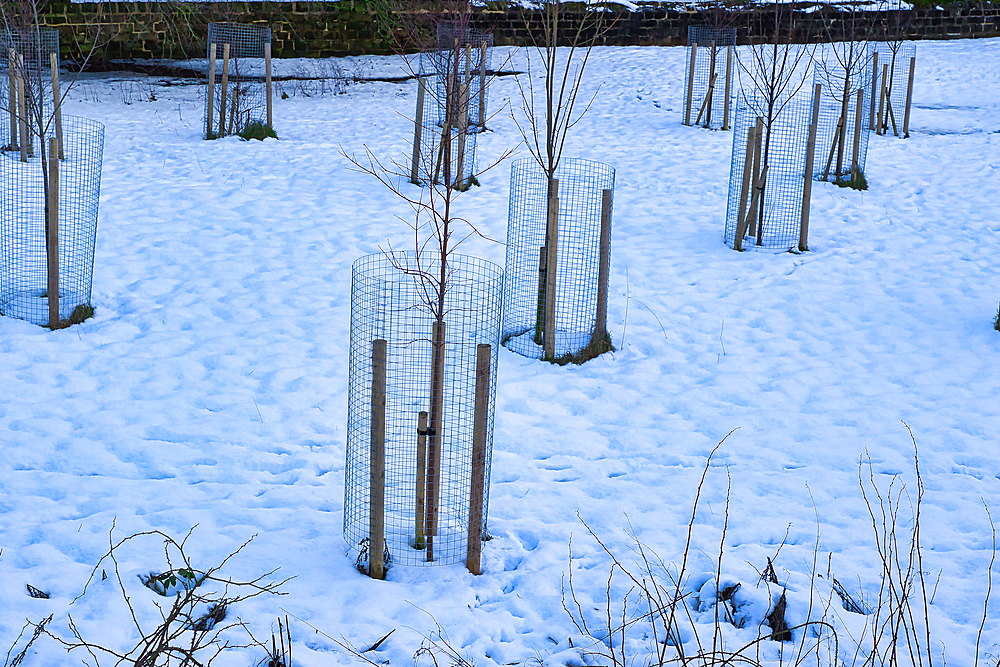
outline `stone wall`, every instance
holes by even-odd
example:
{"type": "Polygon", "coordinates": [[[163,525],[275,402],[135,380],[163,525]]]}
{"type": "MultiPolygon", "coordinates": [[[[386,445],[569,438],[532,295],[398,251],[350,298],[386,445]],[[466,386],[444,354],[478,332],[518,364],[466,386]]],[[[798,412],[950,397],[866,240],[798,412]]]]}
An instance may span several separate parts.
{"type": "MultiPolygon", "coordinates": [[[[338,2],[250,2],[210,3],[105,2],[77,4],[61,0],[46,3],[41,22],[59,29],[64,58],[77,60],[97,43],[93,64],[98,67],[116,59],[136,59],[204,57],[208,21],[231,21],[269,24],[273,31],[274,57],[322,57],[393,52],[399,43],[407,43],[407,31],[430,25],[436,5],[412,3],[401,28],[386,28],[375,10],[363,0],[342,0],[338,2]]],[[[678,45],[686,43],[687,26],[708,21],[700,12],[679,9],[675,4],[644,2],[633,12],[620,7],[604,15],[615,19],[598,43],[610,45],[678,45]]],[[[1000,8],[995,4],[941,9],[914,9],[894,17],[910,39],[943,39],[1000,36],[1000,8]]],[[[531,45],[533,31],[539,24],[537,14],[498,1],[477,9],[472,25],[493,31],[497,45],[531,45]]],[[[844,28],[835,8],[816,11],[796,11],[793,28],[796,41],[820,41],[841,35],[844,28]]],[[[752,34],[767,36],[769,23],[766,14],[747,13],[737,17],[736,25],[751,26],[738,32],[743,42],[752,34]]],[[[566,5],[563,11],[567,25],[580,15],[580,6],[566,5]]]]}

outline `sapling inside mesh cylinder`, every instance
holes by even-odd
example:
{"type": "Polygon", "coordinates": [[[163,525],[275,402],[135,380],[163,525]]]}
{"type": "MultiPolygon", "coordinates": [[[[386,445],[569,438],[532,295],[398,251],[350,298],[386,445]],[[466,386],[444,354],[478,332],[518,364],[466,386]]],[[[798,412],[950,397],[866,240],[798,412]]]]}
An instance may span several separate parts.
{"type": "MultiPolygon", "coordinates": [[[[8,136],[14,137],[14,144],[4,143],[5,147],[17,145],[19,137],[28,133],[39,134],[53,122],[58,128],[60,115],[52,115],[56,107],[55,98],[58,94],[59,34],[57,29],[36,27],[18,28],[10,27],[0,30],[0,103],[8,136]]],[[[29,139],[27,143],[33,153],[34,145],[29,139]]]]}
{"type": "Polygon", "coordinates": [[[803,198],[808,149],[809,126],[812,118],[812,100],[805,94],[771,105],[766,98],[740,93],[737,103],[725,235],[725,242],[739,251],[755,247],[787,250],[800,245],[803,211],[808,212],[808,204],[803,198]]]}
{"type": "Polygon", "coordinates": [[[904,138],[908,136],[913,83],[916,61],[916,44],[911,41],[886,41],[874,43],[875,53],[872,66],[873,114],[870,128],[878,134],[890,134],[904,138]]]}
{"type": "Polygon", "coordinates": [[[369,255],[356,261],[353,269],[344,537],[351,546],[367,553],[377,529],[393,564],[432,565],[466,562],[477,553],[486,528],[502,281],[502,268],[484,260],[452,254],[446,259],[443,311],[438,307],[440,268],[438,257],[430,254],[398,253],[369,255]],[[379,366],[384,381],[375,381],[379,366]]]}
{"type": "Polygon", "coordinates": [[[831,181],[863,189],[865,168],[869,137],[867,126],[869,122],[871,99],[872,48],[866,42],[838,42],[820,47],[814,57],[813,91],[819,90],[819,121],[817,125],[816,151],[813,172],[814,179],[831,181]]]}
{"type": "Polygon", "coordinates": [[[736,29],[704,26],[688,26],[687,60],[685,69],[684,124],[697,125],[714,129],[730,130],[730,102],[734,70],[737,65],[735,58],[736,29]]]}
{"type": "Polygon", "coordinates": [[[552,183],[534,158],[524,158],[512,164],[505,279],[503,345],[524,356],[554,360],[584,360],[611,348],[606,328],[607,304],[607,280],[610,258],[610,238],[615,170],[608,165],[581,159],[561,159],[552,183]]]}
{"type": "MultiPolygon", "coordinates": [[[[104,126],[95,121],[68,116],[63,119],[63,156],[48,152],[57,145],[54,124],[43,136],[31,135],[33,156],[22,162],[19,150],[3,150],[0,158],[0,314],[55,328],[85,319],[91,312],[91,293],[103,149],[104,126]]],[[[5,147],[10,145],[9,128],[0,123],[0,139],[5,147]]]]}
{"type": "Polygon", "coordinates": [[[269,109],[270,95],[269,69],[271,32],[268,26],[246,25],[231,23],[208,23],[208,74],[203,123],[206,138],[211,139],[240,133],[253,123],[270,127],[269,109]]]}
{"type": "MultiPolygon", "coordinates": [[[[467,86],[467,99],[463,106],[468,118],[467,123],[472,132],[484,131],[487,118],[489,78],[492,62],[493,34],[474,28],[462,28],[442,22],[437,29],[437,50],[433,53],[424,55],[421,65],[423,76],[435,75],[438,87],[447,86],[447,72],[456,72],[457,86],[467,86]]],[[[440,89],[436,94],[442,98],[446,95],[446,90],[440,89]]],[[[439,117],[438,122],[444,121],[444,117],[439,117]]]]}

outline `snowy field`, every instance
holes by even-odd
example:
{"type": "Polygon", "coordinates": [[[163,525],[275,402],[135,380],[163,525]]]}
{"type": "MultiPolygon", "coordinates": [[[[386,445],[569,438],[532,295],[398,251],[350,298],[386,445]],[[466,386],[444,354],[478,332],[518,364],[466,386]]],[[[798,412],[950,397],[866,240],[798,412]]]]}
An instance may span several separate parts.
{"type": "MultiPolygon", "coordinates": [[[[859,458],[868,453],[881,489],[898,473],[914,498],[912,427],[925,488],[922,532],[936,662],[972,666],[992,546],[984,502],[1000,518],[1000,334],[992,328],[1000,292],[1000,40],[920,42],[910,140],[872,136],[865,192],[814,184],[809,253],[735,252],[722,243],[733,135],[682,126],[684,48],[600,48],[594,52],[584,88],[599,92],[591,110],[571,134],[565,155],[605,161],[617,169],[608,327],[618,350],[581,366],[559,367],[500,351],[488,542],[481,577],[459,566],[391,569],[385,583],[358,574],[342,537],[351,265],[359,256],[408,243],[407,207],[365,174],[352,171],[339,149],[407,159],[415,83],[351,84],[344,95],[294,96],[274,103],[278,141],[201,140],[202,89],[190,80],[88,75],[72,90],[66,112],[100,120],[107,128],[93,295],[95,318],[57,332],[0,317],[0,490],[0,649],[10,647],[24,622],[53,614],[52,632],[68,638],[68,611],[87,638],[121,650],[135,642],[111,575],[71,605],[107,547],[113,520],[117,537],[154,528],[179,537],[198,523],[187,549],[197,564],[214,565],[254,534],[258,536],[224,571],[248,579],[280,566],[287,596],[261,596],[229,610],[265,639],[277,616],[291,615],[295,663],[307,667],[352,662],[329,637],[366,647],[395,630],[370,658],[404,666],[438,623],[452,645],[480,666],[573,661],[581,639],[563,608],[560,590],[572,538],[574,584],[590,623],[600,628],[609,562],[580,520],[629,562],[628,526],[667,562],[681,558],[692,501],[707,455],[730,432],[707,473],[688,566],[694,590],[712,577],[726,514],[727,472],[731,480],[723,580],[742,583],[748,610],[760,605],[759,573],[769,556],[788,591],[788,620],[805,620],[814,559],[816,600],[829,599],[831,574],[857,597],[875,597],[881,568],[859,483],[859,458]],[[48,600],[28,597],[25,583],[50,593],[48,600]]],[[[458,200],[459,213],[501,242],[506,234],[510,164],[501,164],[458,200]]],[[[121,548],[120,571],[143,620],[157,615],[136,575],[166,569],[161,541],[151,538],[121,548]]],[[[502,110],[479,141],[480,161],[489,161],[520,142],[509,110],[502,110]]],[[[74,665],[93,660],[41,637],[23,665],[74,665]]],[[[1000,601],[993,596],[979,663],[993,666],[1000,648],[1000,601]]],[[[462,250],[503,264],[505,245],[477,240],[462,250]]],[[[264,652],[239,649],[219,657],[217,665],[256,665],[264,652]]],[[[496,79],[490,100],[519,102],[514,76],[496,79]]],[[[861,627],[834,599],[828,618],[844,633],[861,627]]],[[[736,647],[756,638],[759,616],[726,640],[736,647]]],[[[760,658],[778,661],[778,644],[767,641],[760,658]]],[[[393,64],[373,58],[368,70],[392,70],[393,64]]],[[[514,52],[510,68],[523,68],[522,54],[514,52]]]]}

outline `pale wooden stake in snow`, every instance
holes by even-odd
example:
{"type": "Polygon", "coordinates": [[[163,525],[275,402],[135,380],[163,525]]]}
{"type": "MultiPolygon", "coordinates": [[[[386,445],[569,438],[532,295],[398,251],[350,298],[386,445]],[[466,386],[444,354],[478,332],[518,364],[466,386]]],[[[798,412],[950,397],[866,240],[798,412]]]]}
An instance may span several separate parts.
{"type": "Polygon", "coordinates": [[[550,360],[555,358],[556,302],[556,279],[558,236],[558,214],[559,208],[558,179],[551,179],[548,204],[546,249],[547,253],[546,264],[546,282],[545,315],[543,346],[545,357],[550,360]]]}
{"type": "Polygon", "coordinates": [[[59,267],[59,161],[58,156],[59,152],[57,139],[49,139],[49,157],[48,161],[49,181],[48,212],[46,245],[47,263],[47,290],[49,317],[49,328],[54,329],[58,328],[60,319],[59,312],[59,290],[60,286],[59,267]]]}
{"type": "Polygon", "coordinates": [[[712,93],[716,78],[716,73],[713,72],[710,77],[708,92],[704,99],[695,122],[695,125],[699,125],[703,114],[706,115],[706,128],[710,124],[712,93]],[[706,114],[706,108],[709,112],[706,114]]]}
{"type": "Polygon", "coordinates": [[[716,44],[713,39],[710,43],[710,81],[707,96],[706,127],[710,126],[711,122],[714,87],[716,76],[716,44]]]}
{"type": "Polygon", "coordinates": [[[32,140],[28,133],[28,123],[25,96],[25,86],[23,74],[23,56],[18,53],[17,58],[16,89],[17,99],[17,113],[19,121],[20,137],[19,143],[20,151],[20,162],[27,162],[29,154],[32,152],[32,140]]]}
{"type": "Polygon", "coordinates": [[[223,62],[221,86],[220,119],[218,137],[226,136],[226,108],[228,100],[228,82],[229,64],[230,44],[226,43],[223,46],[223,62]]]}
{"type": "Polygon", "coordinates": [[[882,76],[879,81],[879,95],[878,114],[876,126],[876,134],[880,135],[884,134],[883,113],[887,93],[886,86],[886,78],[888,74],[889,64],[883,64],[882,76]]]}
{"type": "Polygon", "coordinates": [[[594,332],[592,338],[593,343],[600,344],[607,334],[607,310],[608,288],[610,257],[610,239],[613,193],[611,189],[604,189],[602,195],[599,265],[597,292],[597,303],[594,332]]]}
{"type": "Polygon", "coordinates": [[[268,129],[273,129],[272,120],[272,72],[271,49],[271,43],[264,43],[265,69],[266,105],[266,124],[268,129]]]}
{"type": "Polygon", "coordinates": [[[465,55],[465,77],[459,85],[458,96],[458,140],[457,173],[455,177],[455,184],[458,189],[463,189],[466,185],[464,177],[464,163],[469,110],[469,97],[471,70],[471,45],[467,45],[465,55]]]}
{"type": "Polygon", "coordinates": [[[863,116],[863,102],[864,90],[858,90],[856,96],[856,106],[855,123],[853,137],[852,160],[852,168],[851,166],[852,179],[857,179],[857,175],[860,170],[860,158],[861,127],[863,116]]]}
{"type": "Polygon", "coordinates": [[[685,109],[685,116],[684,125],[691,125],[690,120],[693,95],[693,88],[694,78],[697,47],[697,43],[691,44],[691,57],[688,76],[688,88],[685,109]]]}
{"type": "MultiPolygon", "coordinates": [[[[800,222],[800,231],[798,248],[802,253],[808,250],[807,242],[812,183],[813,179],[813,168],[816,138],[819,115],[819,109],[821,93],[821,84],[815,84],[811,122],[808,132],[807,148],[800,222]]],[[[854,135],[857,137],[859,131],[861,117],[860,106],[854,135]]],[[[859,90],[859,96],[863,93],[859,90]]]]}
{"type": "Polygon", "coordinates": [[[370,515],[368,557],[368,573],[371,578],[384,579],[384,522],[385,500],[385,429],[386,399],[386,371],[387,341],[382,339],[372,341],[371,435],[370,440],[370,515]]]}
{"type": "Polygon", "coordinates": [[[418,85],[417,104],[415,116],[415,122],[414,139],[411,166],[411,183],[420,185],[419,176],[420,153],[421,145],[424,101],[426,84],[424,78],[418,77],[418,85]]]}
{"type": "Polygon", "coordinates": [[[727,46],[726,67],[725,92],[724,109],[723,130],[729,130],[729,115],[731,84],[732,67],[733,45],[727,46]]]}
{"type": "Polygon", "coordinates": [[[742,173],[742,179],[738,213],[734,241],[734,249],[738,250],[742,250],[742,240],[745,233],[745,217],[748,194],[752,176],[751,169],[752,169],[753,151],[755,144],[755,137],[757,130],[756,126],[751,126],[748,131],[746,143],[746,150],[744,166],[742,173]]]}
{"type": "Polygon", "coordinates": [[[870,98],[869,121],[869,130],[872,131],[876,129],[875,124],[875,89],[878,71],[878,52],[876,51],[873,55],[873,60],[871,80],[869,88],[871,94],[870,98]]]}
{"type": "Polygon", "coordinates": [[[487,45],[485,41],[480,44],[480,80],[479,97],[478,124],[481,129],[485,130],[486,98],[486,63],[487,45]]]}
{"type": "Polygon", "coordinates": [[[904,138],[909,138],[908,129],[912,97],[913,86],[915,71],[915,57],[910,58],[908,81],[904,115],[903,130],[904,138]]]}
{"type": "Polygon", "coordinates": [[[753,174],[752,189],[750,211],[748,214],[749,222],[749,232],[751,236],[758,236],[758,219],[757,211],[759,183],[761,177],[761,160],[762,146],[765,134],[764,122],[762,117],[758,116],[756,120],[757,130],[755,140],[753,174]]]}
{"type": "Polygon", "coordinates": [[[18,110],[17,64],[16,54],[15,50],[11,48],[8,53],[8,88],[9,96],[8,107],[10,123],[10,144],[8,148],[11,150],[18,150],[18,110]]]}
{"type": "Polygon", "coordinates": [[[417,457],[415,493],[415,548],[422,550],[425,546],[424,536],[425,532],[425,486],[428,415],[427,411],[420,411],[418,417],[417,440],[417,457]]]}
{"type": "Polygon", "coordinates": [[[57,54],[53,53],[50,56],[53,98],[53,112],[58,150],[58,159],[63,160],[64,156],[63,131],[61,119],[61,102],[59,88],[59,71],[58,58],[57,54]]]}
{"type": "Polygon", "coordinates": [[[207,100],[206,129],[206,139],[211,139],[213,134],[212,127],[214,112],[215,88],[215,76],[217,47],[215,43],[209,45],[209,60],[208,79],[207,100]]]}
{"type": "Polygon", "coordinates": [[[472,451],[466,567],[474,575],[480,575],[481,569],[483,512],[485,497],[485,478],[487,427],[490,379],[491,348],[490,344],[478,344],[477,349],[475,380],[475,396],[473,422],[473,451],[472,451]]]}
{"type": "Polygon", "coordinates": [[[434,562],[434,538],[438,533],[440,478],[440,451],[443,422],[444,398],[443,375],[446,338],[445,321],[434,321],[432,337],[432,369],[428,431],[428,440],[425,474],[425,497],[424,520],[426,544],[426,562],[434,562]]]}

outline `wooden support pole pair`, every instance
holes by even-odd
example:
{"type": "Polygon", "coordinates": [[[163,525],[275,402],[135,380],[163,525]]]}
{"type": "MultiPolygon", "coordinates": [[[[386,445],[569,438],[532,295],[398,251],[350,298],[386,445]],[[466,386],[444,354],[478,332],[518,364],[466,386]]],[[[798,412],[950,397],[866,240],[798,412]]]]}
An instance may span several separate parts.
{"type": "Polygon", "coordinates": [[[47,295],[50,329],[60,328],[60,286],[59,263],[59,147],[57,139],[51,138],[48,145],[48,218],[46,222],[47,289],[47,295]]]}
{"type": "MultiPolygon", "coordinates": [[[[808,230],[815,147],[819,115],[820,101],[822,89],[821,84],[815,84],[814,91],[811,121],[808,132],[801,211],[800,216],[800,230],[798,248],[800,252],[808,251],[808,230]]],[[[858,122],[855,129],[856,145],[860,126],[860,97],[863,93],[859,90],[858,122]]]]}
{"type": "Polygon", "coordinates": [[[417,185],[420,185],[419,172],[420,163],[424,105],[426,90],[426,83],[424,78],[418,76],[418,89],[415,116],[415,122],[413,146],[410,177],[410,182],[417,185]]]}
{"type": "MultiPolygon", "coordinates": [[[[206,139],[219,138],[226,135],[226,111],[228,96],[228,83],[230,44],[223,44],[222,63],[221,90],[219,106],[219,119],[218,132],[213,132],[214,109],[216,81],[217,44],[209,44],[209,61],[206,124],[206,139]]],[[[268,125],[270,128],[270,85],[268,85],[268,125]]],[[[268,58],[267,62],[268,74],[270,71],[270,61],[268,58]]],[[[266,53],[270,51],[268,43],[266,53]]]]}
{"type": "Polygon", "coordinates": [[[607,312],[608,286],[610,262],[610,239],[613,196],[613,191],[605,188],[602,192],[602,200],[597,296],[595,324],[591,342],[593,346],[600,346],[603,340],[607,335],[607,312]]]}
{"type": "Polygon", "coordinates": [[[742,243],[745,235],[757,236],[757,245],[762,244],[762,225],[758,225],[758,208],[763,206],[761,200],[766,179],[767,167],[761,168],[761,160],[762,140],[764,133],[764,126],[763,117],[757,116],[756,125],[749,129],[741,190],[741,196],[734,240],[734,249],[742,251],[742,243]],[[746,206],[748,193],[750,198],[749,211],[746,206]]]}
{"type": "MultiPolygon", "coordinates": [[[[709,84],[705,99],[703,101],[697,117],[694,124],[699,126],[703,113],[706,118],[706,128],[711,124],[712,103],[714,87],[717,75],[715,71],[716,67],[716,56],[715,41],[710,41],[710,55],[709,84]]],[[[691,82],[693,85],[693,78],[691,82]]]]}

